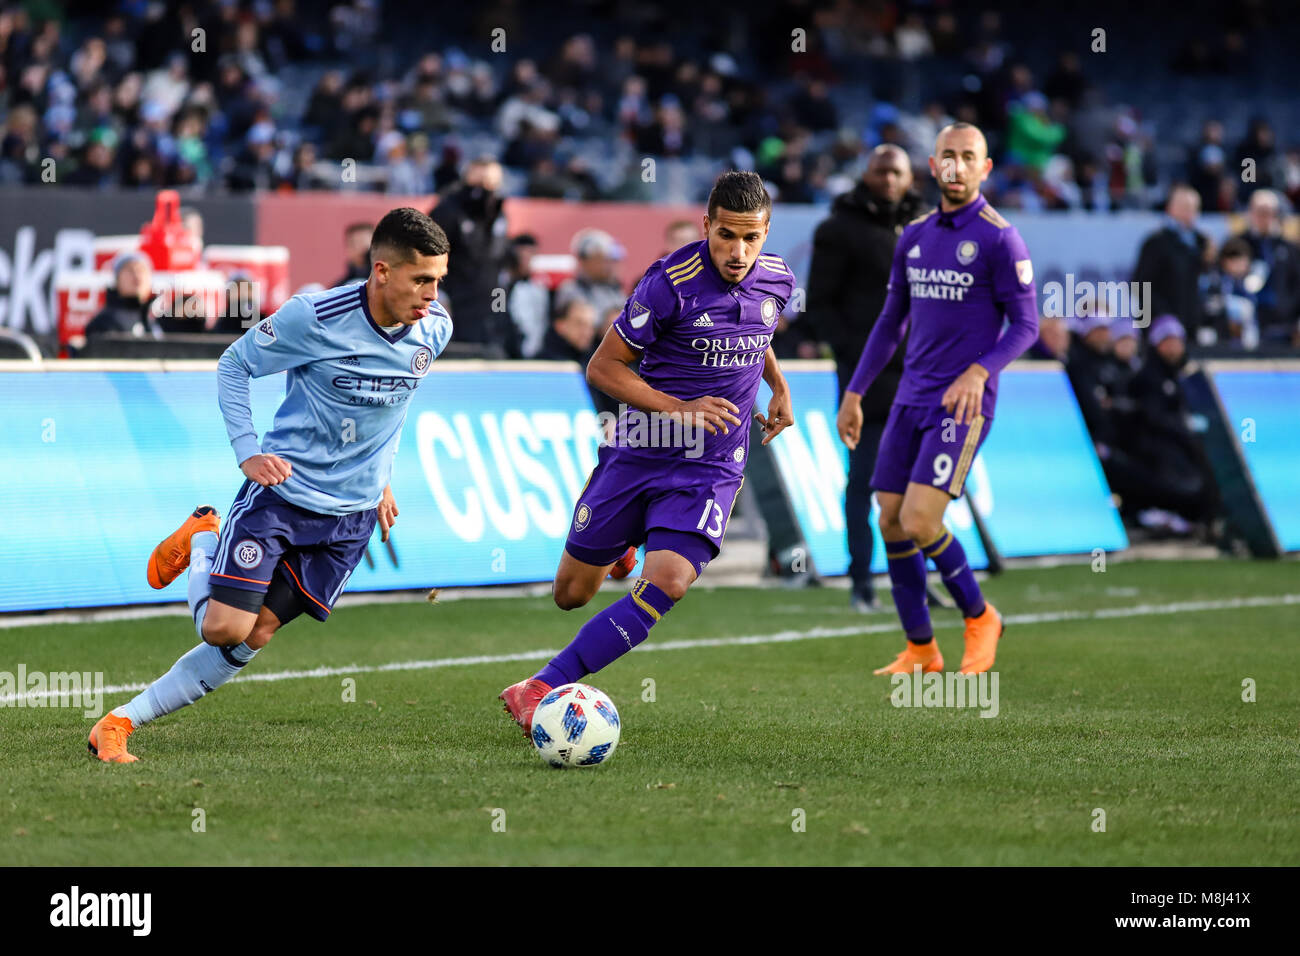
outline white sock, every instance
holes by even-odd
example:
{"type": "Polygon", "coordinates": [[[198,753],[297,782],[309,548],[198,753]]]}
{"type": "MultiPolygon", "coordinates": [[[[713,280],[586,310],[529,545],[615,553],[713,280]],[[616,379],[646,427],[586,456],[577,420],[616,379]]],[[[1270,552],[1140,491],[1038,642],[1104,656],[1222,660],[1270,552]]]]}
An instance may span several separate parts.
{"type": "Polygon", "coordinates": [[[135,728],[193,703],[233,677],[257,652],[243,643],[232,648],[218,647],[204,643],[193,648],[179,659],[170,670],[129,702],[113,711],[115,715],[128,717],[135,728]]]}
{"type": "Polygon", "coordinates": [[[210,531],[203,531],[191,536],[191,556],[188,577],[188,603],[199,639],[203,640],[203,621],[206,614],[209,596],[209,576],[212,560],[218,545],[218,535],[210,531]]]}

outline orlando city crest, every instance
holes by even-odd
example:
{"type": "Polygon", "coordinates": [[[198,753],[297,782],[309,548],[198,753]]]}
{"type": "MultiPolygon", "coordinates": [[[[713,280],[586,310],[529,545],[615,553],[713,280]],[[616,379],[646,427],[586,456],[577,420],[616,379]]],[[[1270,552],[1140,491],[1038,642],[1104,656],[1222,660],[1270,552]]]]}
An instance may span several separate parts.
{"type": "Polygon", "coordinates": [[[956,256],[960,264],[964,265],[968,265],[973,262],[977,255],[979,250],[978,243],[973,240],[965,240],[958,244],[956,256]]]}
{"type": "Polygon", "coordinates": [[[778,314],[778,308],[776,298],[768,297],[762,301],[760,308],[761,314],[765,323],[770,325],[775,322],[778,314]]]}
{"type": "Polygon", "coordinates": [[[583,503],[579,505],[576,513],[574,525],[576,531],[583,531],[589,524],[591,517],[591,510],[587,504],[583,503]]]}

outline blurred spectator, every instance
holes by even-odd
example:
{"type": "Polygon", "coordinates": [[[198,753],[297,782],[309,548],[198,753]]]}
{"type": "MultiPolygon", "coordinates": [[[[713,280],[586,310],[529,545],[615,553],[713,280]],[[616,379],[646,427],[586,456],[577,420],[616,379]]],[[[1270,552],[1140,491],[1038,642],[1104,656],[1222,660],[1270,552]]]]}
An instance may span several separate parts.
{"type": "Polygon", "coordinates": [[[1282,236],[1280,196],[1270,189],[1260,189],[1251,194],[1247,210],[1247,227],[1240,237],[1248,245],[1251,259],[1250,275],[1245,278],[1246,291],[1254,293],[1257,319],[1261,340],[1268,343],[1300,345],[1300,248],[1282,236]],[[1251,288],[1259,282],[1259,289],[1251,288]]]}
{"type": "Polygon", "coordinates": [[[486,346],[492,352],[504,357],[511,334],[508,315],[493,310],[493,300],[506,259],[507,243],[507,224],[501,196],[502,170],[499,163],[487,156],[470,161],[462,180],[441,198],[429,215],[446,231],[450,244],[449,271],[440,289],[450,302],[440,299],[451,313],[456,328],[455,341],[486,346]]]}
{"type": "Polygon", "coordinates": [[[1041,316],[1039,322],[1039,338],[1030,348],[1030,356],[1034,358],[1057,360],[1064,362],[1068,354],[1070,342],[1069,325],[1067,319],[1057,316],[1041,316]]]}
{"type": "Polygon", "coordinates": [[[1202,209],[1220,211],[1220,200],[1223,194],[1222,183],[1226,176],[1225,163],[1224,132],[1222,124],[1215,119],[1203,123],[1200,140],[1191,149],[1188,161],[1190,185],[1200,194],[1202,209]]]}
{"type": "MultiPolygon", "coordinates": [[[[863,180],[832,203],[830,216],[817,226],[814,234],[812,259],[808,275],[807,322],[819,340],[829,345],[835,358],[841,396],[847,386],[882,307],[898,235],[924,209],[919,196],[911,190],[913,180],[908,155],[896,145],[880,145],[872,151],[863,180]]],[[[870,481],[881,435],[902,374],[905,345],[901,343],[888,364],[862,398],[863,426],[857,448],[851,452],[845,503],[853,603],[862,611],[877,607],[870,569],[873,551],[870,481]]]]}
{"type": "Polygon", "coordinates": [[[119,255],[113,263],[114,286],[107,290],[104,307],[87,324],[81,337],[71,343],[74,352],[84,346],[86,340],[105,334],[124,334],[139,338],[143,337],[162,338],[163,331],[159,323],[151,313],[150,307],[155,297],[152,291],[152,266],[147,256],[137,251],[119,255]]]}
{"type": "Polygon", "coordinates": [[[1011,106],[1008,111],[1007,162],[1027,167],[1040,173],[1066,136],[1065,127],[1048,116],[1048,100],[1041,92],[1033,91],[1024,96],[1020,102],[1011,106]]]}
{"type": "Polygon", "coordinates": [[[681,219],[673,221],[665,228],[664,237],[664,252],[660,255],[667,255],[688,244],[699,241],[703,238],[700,225],[697,221],[681,219]]]}
{"type": "MultiPolygon", "coordinates": [[[[1200,197],[1189,185],[1177,184],[1172,188],[1165,208],[1166,224],[1143,241],[1132,280],[1141,284],[1144,310],[1147,316],[1169,314],[1176,315],[1186,328],[1198,331],[1206,324],[1201,302],[1200,277],[1204,267],[1208,240],[1196,227],[1200,209],[1200,197]]],[[[1209,345],[1216,336],[1210,328],[1204,342],[1209,345]]]]}
{"type": "Polygon", "coordinates": [[[1237,186],[1239,200],[1245,202],[1253,190],[1260,188],[1271,188],[1279,183],[1283,175],[1281,158],[1277,152],[1275,134],[1271,124],[1265,118],[1256,116],[1250,122],[1247,134],[1238,147],[1235,171],[1241,174],[1248,170],[1253,171],[1253,177],[1249,179],[1242,174],[1237,186]]]}
{"type": "Polygon", "coordinates": [[[182,206],[179,211],[180,220],[183,227],[192,237],[201,257],[204,249],[204,220],[202,214],[195,208],[191,206],[182,206]]]}
{"type": "Polygon", "coordinates": [[[537,358],[546,360],[573,361],[585,366],[596,348],[597,312],[586,299],[574,298],[561,307],[547,330],[537,358]]]}
{"type": "Polygon", "coordinates": [[[345,254],[345,273],[337,280],[331,284],[331,288],[341,286],[361,280],[368,279],[371,271],[369,252],[371,237],[374,231],[374,224],[369,222],[356,222],[347,226],[344,232],[345,254]]]}
{"type": "Polygon", "coordinates": [[[626,299],[626,294],[616,275],[617,264],[623,257],[623,249],[608,233],[595,229],[587,229],[575,234],[571,248],[577,259],[577,271],[574,277],[562,283],[555,292],[555,309],[562,313],[573,299],[581,299],[590,304],[597,315],[603,315],[612,306],[622,306],[626,299]]]}
{"type": "MultiPolygon", "coordinates": [[[[1182,370],[1186,362],[1185,331],[1176,318],[1165,314],[1152,322],[1148,335],[1149,354],[1133,381],[1133,395],[1140,419],[1140,438],[1145,456],[1158,478],[1155,508],[1174,512],[1186,522],[1199,523],[1208,538],[1219,509],[1219,491],[1200,438],[1190,430],[1187,404],[1181,382],[1182,370]]],[[[1192,531],[1175,522],[1168,525],[1173,531],[1192,531]]]]}
{"type": "Polygon", "coordinates": [[[1225,242],[1219,253],[1216,267],[1204,274],[1201,281],[1204,289],[1204,309],[1207,323],[1213,327],[1219,340],[1249,350],[1257,348],[1260,336],[1257,315],[1258,292],[1263,283],[1260,271],[1252,268],[1251,248],[1243,237],[1234,237],[1225,242]]]}
{"type": "Polygon", "coordinates": [[[550,292],[544,284],[532,278],[532,260],[537,248],[537,239],[530,234],[522,234],[511,239],[506,271],[507,281],[507,310],[515,328],[517,345],[514,357],[535,358],[541,349],[548,330],[550,311],[550,292]]]}

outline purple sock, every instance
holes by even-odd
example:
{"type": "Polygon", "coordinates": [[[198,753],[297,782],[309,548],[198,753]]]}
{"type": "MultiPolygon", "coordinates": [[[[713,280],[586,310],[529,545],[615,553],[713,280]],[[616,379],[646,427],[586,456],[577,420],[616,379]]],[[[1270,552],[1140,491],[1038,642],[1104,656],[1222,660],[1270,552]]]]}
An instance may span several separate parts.
{"type": "Polygon", "coordinates": [[[923,552],[935,565],[964,618],[978,617],[984,612],[985,604],[981,591],[966,558],[963,547],[945,527],[944,533],[935,541],[923,547],[923,552]]]}
{"type": "Polygon", "coordinates": [[[908,641],[920,644],[927,643],[934,639],[929,614],[926,587],[926,558],[911,539],[901,541],[885,542],[893,599],[908,641]]]}
{"type": "Polygon", "coordinates": [[[674,602],[659,588],[642,578],[638,579],[629,593],[587,621],[579,631],[572,642],[533,677],[553,687],[581,680],[586,675],[596,673],[645,640],[651,627],[674,606],[674,602]]]}

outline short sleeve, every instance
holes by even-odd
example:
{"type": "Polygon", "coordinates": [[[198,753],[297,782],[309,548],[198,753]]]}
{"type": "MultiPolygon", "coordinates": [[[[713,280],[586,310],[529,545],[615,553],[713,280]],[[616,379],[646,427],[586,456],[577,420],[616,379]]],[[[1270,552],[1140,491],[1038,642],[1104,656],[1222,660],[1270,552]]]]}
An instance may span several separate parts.
{"type": "Polygon", "coordinates": [[[271,316],[258,322],[241,336],[230,348],[243,362],[252,377],[261,377],[309,363],[319,357],[320,328],[313,307],[304,297],[294,296],[271,316]]]}
{"type": "Polygon", "coordinates": [[[993,287],[995,301],[1005,303],[1021,297],[1036,295],[1032,264],[1026,245],[1017,231],[1012,226],[1002,230],[993,263],[994,270],[993,287]]]}
{"type": "Polygon", "coordinates": [[[613,323],[615,329],[628,345],[639,352],[656,340],[665,323],[675,317],[678,310],[678,300],[669,280],[657,262],[642,278],[625,304],[623,310],[613,323]]]}

